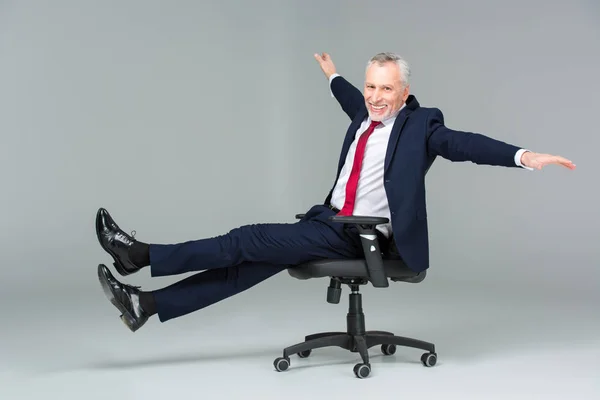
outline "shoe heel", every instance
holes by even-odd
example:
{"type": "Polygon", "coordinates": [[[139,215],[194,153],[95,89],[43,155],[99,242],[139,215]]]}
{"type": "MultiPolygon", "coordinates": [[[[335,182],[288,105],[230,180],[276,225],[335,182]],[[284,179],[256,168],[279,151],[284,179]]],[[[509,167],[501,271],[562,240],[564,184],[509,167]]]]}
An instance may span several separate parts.
{"type": "Polygon", "coordinates": [[[115,262],[114,261],[113,265],[118,273],[123,276],[131,275],[129,274],[131,273],[125,270],[125,269],[121,267],[119,263],[115,262]]]}
{"type": "Polygon", "coordinates": [[[127,313],[125,313],[120,316],[120,318],[122,321],[130,330],[134,332],[136,331],[138,327],[135,320],[127,313]]]}

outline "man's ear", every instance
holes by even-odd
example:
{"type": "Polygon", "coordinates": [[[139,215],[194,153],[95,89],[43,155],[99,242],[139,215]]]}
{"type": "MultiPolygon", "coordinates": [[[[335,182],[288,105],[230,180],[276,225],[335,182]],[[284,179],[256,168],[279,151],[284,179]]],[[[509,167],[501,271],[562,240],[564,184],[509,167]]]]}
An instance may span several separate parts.
{"type": "Polygon", "coordinates": [[[407,85],[404,89],[403,95],[402,97],[404,102],[406,101],[410,93],[410,85],[407,85]]]}

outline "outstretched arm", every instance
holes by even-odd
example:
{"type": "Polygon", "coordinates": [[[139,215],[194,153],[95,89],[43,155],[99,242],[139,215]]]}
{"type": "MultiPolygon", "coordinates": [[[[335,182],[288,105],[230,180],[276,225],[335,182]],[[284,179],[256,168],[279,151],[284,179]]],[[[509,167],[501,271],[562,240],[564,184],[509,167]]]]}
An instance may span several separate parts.
{"type": "Polygon", "coordinates": [[[345,113],[346,113],[352,121],[357,113],[364,104],[364,97],[360,90],[355,87],[345,79],[338,74],[337,74],[335,66],[328,52],[314,55],[322,70],[328,80],[332,94],[340,104],[345,113]]]}
{"type": "Polygon", "coordinates": [[[513,167],[522,166],[529,169],[540,169],[546,165],[553,164],[558,164],[574,170],[576,165],[563,157],[546,154],[541,154],[521,149],[513,145],[476,133],[459,131],[450,129],[444,125],[444,118],[442,112],[438,109],[433,109],[427,123],[428,136],[427,145],[429,154],[433,156],[440,156],[452,161],[469,161],[479,164],[513,167]]]}

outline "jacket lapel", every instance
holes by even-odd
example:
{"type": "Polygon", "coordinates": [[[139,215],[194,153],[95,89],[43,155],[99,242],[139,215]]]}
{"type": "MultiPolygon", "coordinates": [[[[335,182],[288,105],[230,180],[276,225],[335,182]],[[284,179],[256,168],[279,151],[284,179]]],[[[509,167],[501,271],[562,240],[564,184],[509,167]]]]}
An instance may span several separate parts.
{"type": "Polygon", "coordinates": [[[413,95],[409,95],[406,102],[406,106],[404,108],[399,114],[394,123],[390,136],[387,147],[385,160],[384,167],[384,174],[386,173],[392,160],[396,150],[398,141],[404,127],[412,111],[419,107],[419,103],[413,95]]]}

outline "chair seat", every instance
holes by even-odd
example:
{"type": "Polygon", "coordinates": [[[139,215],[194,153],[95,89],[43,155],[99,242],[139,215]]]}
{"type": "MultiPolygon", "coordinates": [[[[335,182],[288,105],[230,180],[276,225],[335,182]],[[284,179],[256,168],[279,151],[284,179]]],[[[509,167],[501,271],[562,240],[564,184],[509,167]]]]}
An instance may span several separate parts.
{"type": "MultiPolygon", "coordinates": [[[[361,259],[346,259],[336,260],[327,259],[309,262],[288,268],[288,272],[292,277],[303,280],[314,278],[333,277],[356,278],[368,278],[368,272],[365,260],[361,259]]],[[[384,259],[383,262],[386,275],[393,281],[400,281],[414,283],[418,283],[425,279],[426,271],[418,273],[409,269],[403,261],[398,259],[384,259]]]]}

